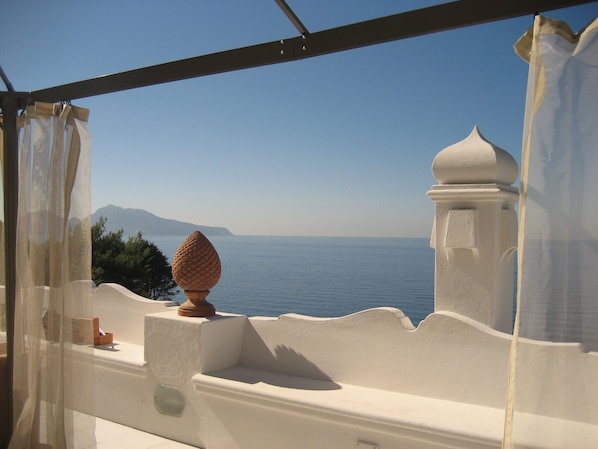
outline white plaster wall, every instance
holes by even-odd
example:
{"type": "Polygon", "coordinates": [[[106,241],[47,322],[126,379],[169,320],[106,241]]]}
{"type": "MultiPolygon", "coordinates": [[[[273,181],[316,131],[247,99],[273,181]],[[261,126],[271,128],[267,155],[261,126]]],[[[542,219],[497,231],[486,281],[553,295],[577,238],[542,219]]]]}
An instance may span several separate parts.
{"type": "Polygon", "coordinates": [[[96,288],[92,296],[93,315],[99,317],[100,328],[106,332],[113,333],[115,341],[125,342],[140,345],[144,345],[144,320],[146,314],[168,310],[174,303],[167,301],[157,301],[142,297],[132,292],[119,284],[111,283],[103,283],[96,288]]]}
{"type": "Polygon", "coordinates": [[[331,319],[318,319],[289,315],[271,319],[251,318],[246,329],[241,356],[241,365],[290,374],[410,394],[495,407],[503,407],[505,402],[506,382],[510,337],[467,318],[449,314],[432,314],[423,321],[416,330],[404,325],[404,315],[396,309],[382,308],[369,310],[344,317],[331,319]]]}

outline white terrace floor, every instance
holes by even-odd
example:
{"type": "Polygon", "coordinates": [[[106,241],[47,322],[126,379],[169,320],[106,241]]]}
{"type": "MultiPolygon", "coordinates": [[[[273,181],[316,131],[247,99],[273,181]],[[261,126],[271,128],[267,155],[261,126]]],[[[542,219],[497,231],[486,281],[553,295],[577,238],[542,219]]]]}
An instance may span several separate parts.
{"type": "MultiPolygon", "coordinates": [[[[98,418],[96,418],[96,432],[95,432],[97,444],[96,449],[192,449],[194,447],[161,437],[112,422],[98,418]]],[[[77,444],[77,449],[87,449],[83,447],[80,448],[77,444]]]]}

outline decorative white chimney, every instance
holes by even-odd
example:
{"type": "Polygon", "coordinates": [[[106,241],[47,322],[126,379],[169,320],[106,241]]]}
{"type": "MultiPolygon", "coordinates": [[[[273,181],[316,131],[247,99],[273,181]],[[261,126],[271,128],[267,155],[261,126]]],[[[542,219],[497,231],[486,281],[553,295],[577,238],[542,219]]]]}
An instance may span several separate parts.
{"type": "Polygon", "coordinates": [[[430,245],[436,250],[435,261],[435,311],[448,311],[464,315],[498,330],[511,333],[512,329],[514,263],[513,256],[517,246],[517,217],[514,206],[519,196],[517,188],[510,185],[518,178],[518,165],[509,153],[491,143],[483,137],[476,126],[466,139],[442,150],[435,158],[432,165],[432,171],[439,184],[432,187],[427,196],[436,203],[436,212],[430,245]]]}

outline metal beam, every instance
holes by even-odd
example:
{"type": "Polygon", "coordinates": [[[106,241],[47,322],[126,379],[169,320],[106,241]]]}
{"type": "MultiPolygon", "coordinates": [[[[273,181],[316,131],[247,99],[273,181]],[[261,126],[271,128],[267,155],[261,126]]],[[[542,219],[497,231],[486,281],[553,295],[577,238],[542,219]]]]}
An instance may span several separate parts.
{"type": "Polygon", "coordinates": [[[596,0],[499,0],[493,1],[461,0],[317,32],[307,35],[180,60],[53,87],[32,92],[34,100],[53,102],[87,97],[152,85],[301,59],[427,34],[527,15],[559,8],[591,3],[596,0]]]}
{"type": "Polygon", "coordinates": [[[114,74],[99,77],[32,92],[32,96],[38,101],[56,102],[98,95],[158,84],[237,70],[289,61],[294,59],[290,51],[284,52],[287,47],[283,41],[268,43],[185,59],[114,74]]]}

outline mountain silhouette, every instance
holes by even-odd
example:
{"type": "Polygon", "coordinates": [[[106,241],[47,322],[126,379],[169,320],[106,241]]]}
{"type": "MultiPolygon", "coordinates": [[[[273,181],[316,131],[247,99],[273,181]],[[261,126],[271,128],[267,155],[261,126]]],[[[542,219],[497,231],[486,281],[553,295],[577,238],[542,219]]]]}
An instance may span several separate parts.
{"type": "Polygon", "coordinates": [[[139,232],[145,235],[188,235],[197,230],[208,236],[230,236],[234,235],[226,227],[215,227],[199,225],[175,220],[162,218],[142,209],[124,208],[113,205],[109,205],[99,209],[92,214],[92,223],[96,224],[100,217],[104,217],[106,220],[105,226],[107,232],[114,232],[122,229],[125,235],[133,235],[139,232]]]}

